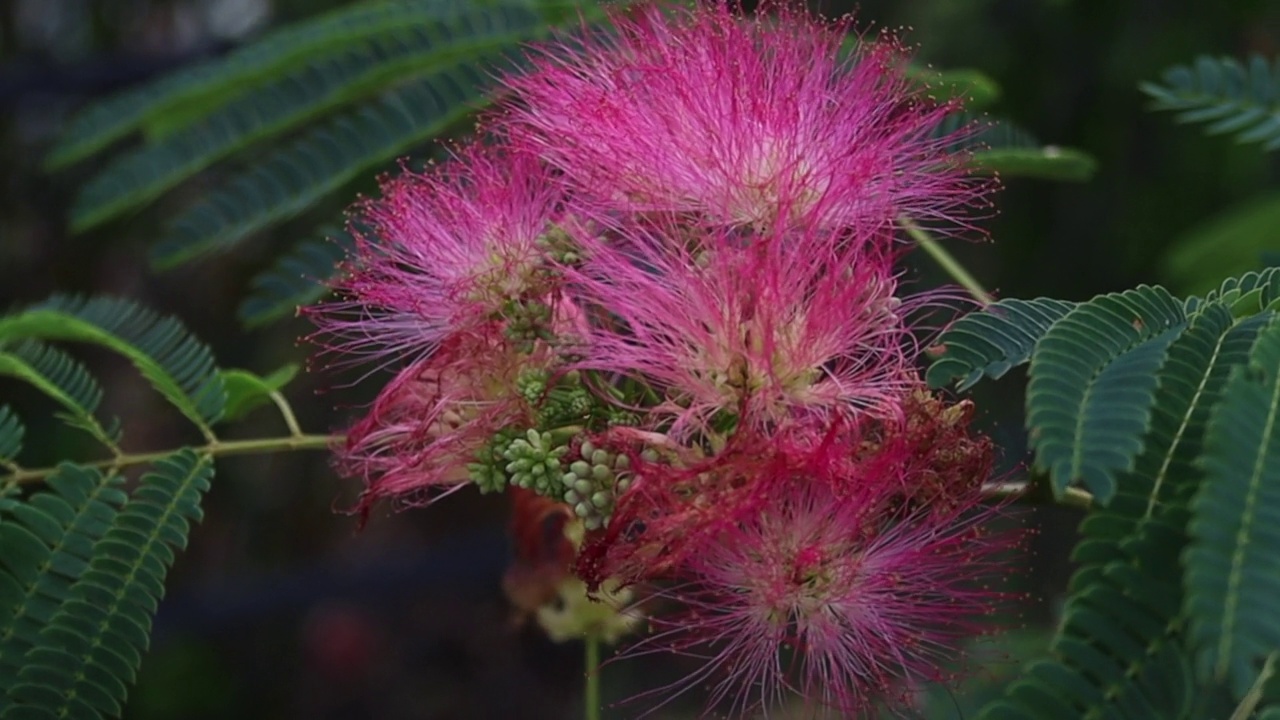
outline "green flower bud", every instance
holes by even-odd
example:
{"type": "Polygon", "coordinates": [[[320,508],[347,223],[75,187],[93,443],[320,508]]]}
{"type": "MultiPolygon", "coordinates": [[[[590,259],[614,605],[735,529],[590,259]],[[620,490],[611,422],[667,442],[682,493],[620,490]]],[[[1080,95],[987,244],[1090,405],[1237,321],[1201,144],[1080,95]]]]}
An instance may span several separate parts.
{"type": "Polygon", "coordinates": [[[564,493],[563,474],[560,458],[569,451],[566,445],[554,446],[551,434],[533,429],[528,429],[523,437],[513,439],[503,454],[509,461],[506,467],[512,483],[550,497],[558,497],[564,493]]]}

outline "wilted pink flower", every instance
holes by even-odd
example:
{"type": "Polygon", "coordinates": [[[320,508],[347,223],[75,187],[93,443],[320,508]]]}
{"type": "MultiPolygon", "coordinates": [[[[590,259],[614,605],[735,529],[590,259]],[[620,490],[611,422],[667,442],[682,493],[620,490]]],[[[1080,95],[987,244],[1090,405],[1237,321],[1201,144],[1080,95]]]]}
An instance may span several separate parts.
{"type": "Polygon", "coordinates": [[[516,141],[552,163],[580,188],[635,209],[697,213],[716,222],[740,225],[815,225],[855,230],[861,239],[892,230],[892,223],[902,214],[943,229],[964,223],[970,207],[983,204],[984,184],[967,179],[962,160],[946,151],[971,130],[942,137],[938,127],[956,107],[928,99],[903,76],[907,53],[892,38],[849,38],[847,22],[823,25],[794,3],[777,3],[780,13],[749,19],[738,16],[731,3],[716,3],[689,10],[656,5],[612,13],[612,31],[547,46],[534,60],[533,70],[507,79],[515,101],[504,122],[516,141]],[[842,49],[851,39],[859,42],[847,52],[842,49]]]}
{"type": "Polygon", "coordinates": [[[515,377],[525,363],[533,363],[537,359],[515,352],[509,343],[494,333],[453,334],[429,356],[409,365],[385,386],[364,418],[351,428],[337,454],[340,467],[349,474],[365,478],[366,486],[357,509],[364,516],[379,499],[393,498],[411,502],[425,502],[469,483],[468,464],[496,432],[509,424],[527,422],[529,409],[515,390],[515,377]]]}
{"type": "Polygon", "coordinates": [[[970,431],[971,405],[967,402],[949,405],[917,385],[901,394],[901,413],[890,417],[836,415],[818,422],[800,423],[762,431],[747,430],[733,435],[724,449],[708,457],[681,448],[658,435],[629,428],[616,428],[595,443],[629,455],[635,476],[629,490],[618,498],[609,527],[588,535],[575,569],[591,586],[611,577],[630,583],[661,581],[705,544],[767,512],[776,499],[776,483],[799,475],[829,487],[838,495],[854,494],[867,499],[865,487],[875,488],[883,510],[891,514],[920,509],[946,517],[973,503],[975,495],[991,476],[994,451],[990,439],[970,431]],[[640,446],[659,450],[659,458],[647,460],[633,449],[640,446]]]}
{"type": "Polygon", "coordinates": [[[599,310],[600,320],[585,338],[578,367],[634,377],[648,384],[662,400],[648,416],[680,440],[707,429],[719,413],[737,417],[740,425],[764,426],[839,410],[891,415],[907,381],[909,330],[903,320],[892,267],[894,253],[868,245],[848,245],[833,232],[814,229],[802,234],[760,234],[724,228],[695,230],[635,224],[601,241],[582,240],[583,266],[570,274],[567,287],[584,308],[599,310]]]}
{"type": "Polygon", "coordinates": [[[808,703],[834,708],[849,716],[859,712],[874,713],[876,701],[905,702],[914,683],[947,680],[945,665],[957,657],[961,640],[984,631],[978,616],[990,613],[1007,596],[983,584],[999,566],[1000,555],[1015,543],[1013,535],[992,533],[983,525],[999,511],[983,504],[976,484],[960,502],[941,512],[901,502],[902,483],[911,479],[887,476],[832,478],[822,463],[794,466],[784,475],[776,465],[755,512],[700,538],[676,571],[677,583],[664,593],[684,607],[674,615],[654,619],[656,633],[630,652],[677,652],[706,660],[702,667],[658,694],[710,685],[710,705],[727,703],[734,715],[777,704],[786,693],[799,693],[808,703]]]}
{"type": "Polygon", "coordinates": [[[420,357],[450,334],[485,324],[515,303],[527,298],[540,299],[550,291],[539,264],[544,253],[539,244],[557,217],[558,186],[536,160],[493,145],[475,144],[458,151],[452,159],[421,174],[408,171],[382,182],[382,198],[367,202],[357,213],[358,244],[347,264],[347,276],[338,289],[345,299],[321,307],[316,319],[336,350],[381,355],[420,357]]]}

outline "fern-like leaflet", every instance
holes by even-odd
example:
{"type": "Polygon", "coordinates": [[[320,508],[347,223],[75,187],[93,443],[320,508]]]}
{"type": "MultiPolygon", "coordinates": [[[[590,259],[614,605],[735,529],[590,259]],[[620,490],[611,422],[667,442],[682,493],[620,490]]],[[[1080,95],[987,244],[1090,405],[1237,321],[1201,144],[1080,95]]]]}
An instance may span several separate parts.
{"type": "Polygon", "coordinates": [[[1142,83],[1140,88],[1155,100],[1153,109],[1175,111],[1177,120],[1187,123],[1207,123],[1206,131],[1210,134],[1234,134],[1241,143],[1262,143],[1265,150],[1280,149],[1280,62],[1269,61],[1261,56],[1253,56],[1245,64],[1231,57],[1215,58],[1202,55],[1190,65],[1175,66],[1166,70],[1159,83],[1150,82],[1142,83]]]}

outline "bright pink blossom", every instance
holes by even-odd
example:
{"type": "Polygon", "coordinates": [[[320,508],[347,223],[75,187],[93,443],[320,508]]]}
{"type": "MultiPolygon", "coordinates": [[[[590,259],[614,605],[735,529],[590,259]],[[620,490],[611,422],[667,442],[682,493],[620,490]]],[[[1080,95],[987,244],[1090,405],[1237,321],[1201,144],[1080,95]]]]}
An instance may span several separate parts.
{"type": "Polygon", "coordinates": [[[453,158],[420,174],[408,170],[382,182],[382,198],[365,203],[356,214],[358,243],[345,268],[347,276],[338,289],[345,299],[323,306],[317,320],[337,350],[416,358],[426,354],[451,333],[471,330],[492,320],[512,303],[531,297],[540,299],[550,291],[540,265],[544,253],[539,243],[558,216],[559,191],[546,169],[535,160],[493,145],[475,144],[458,151],[453,158]]]}
{"type": "Polygon", "coordinates": [[[533,70],[506,79],[515,97],[504,123],[516,141],[561,170],[576,187],[633,210],[689,212],[730,225],[814,225],[852,230],[862,239],[890,232],[896,219],[904,215],[945,231],[965,224],[971,209],[983,205],[984,184],[966,178],[963,160],[947,151],[973,130],[945,135],[939,128],[955,106],[930,100],[904,76],[906,53],[892,38],[850,38],[846,22],[826,26],[788,2],[774,15],[742,18],[729,3],[707,3],[695,11],[655,5],[612,13],[612,31],[549,45],[534,59],[533,70]]]}
{"type": "Polygon", "coordinates": [[[754,512],[738,514],[738,522],[722,524],[715,533],[694,536],[683,561],[674,571],[675,583],[661,593],[684,606],[671,615],[654,619],[656,633],[631,650],[631,654],[674,652],[705,660],[703,665],[673,686],[652,692],[663,694],[710,686],[710,706],[723,705],[735,716],[777,704],[787,693],[798,693],[813,705],[832,707],[848,715],[874,712],[878,700],[901,707],[914,683],[947,680],[946,665],[957,658],[961,641],[986,629],[978,620],[1008,596],[983,584],[998,569],[1000,558],[1015,542],[1016,536],[991,532],[984,524],[1000,511],[984,504],[976,484],[943,511],[901,502],[904,478],[887,475],[838,478],[826,474],[834,466],[820,462],[768,467],[754,512]]]}
{"type": "Polygon", "coordinates": [[[802,234],[765,234],[722,228],[692,230],[635,223],[600,240],[582,239],[583,266],[569,274],[568,288],[584,308],[598,310],[599,320],[584,341],[578,367],[637,378],[652,387],[661,402],[648,413],[652,422],[681,440],[708,429],[718,417],[736,416],[739,424],[760,427],[836,411],[892,415],[908,382],[910,332],[903,319],[892,267],[893,253],[871,245],[851,246],[833,232],[814,229],[802,234]]]}

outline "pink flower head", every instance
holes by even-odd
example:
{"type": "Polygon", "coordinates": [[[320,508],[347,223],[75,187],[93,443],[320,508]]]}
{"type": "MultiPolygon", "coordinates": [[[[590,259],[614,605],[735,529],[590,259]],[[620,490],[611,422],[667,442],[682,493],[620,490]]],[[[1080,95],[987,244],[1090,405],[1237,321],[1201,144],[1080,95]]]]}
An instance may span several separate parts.
{"type": "Polygon", "coordinates": [[[613,31],[548,46],[534,59],[533,70],[505,81],[516,97],[505,124],[515,140],[557,167],[577,186],[632,209],[689,212],[729,225],[809,225],[852,230],[863,238],[892,231],[892,224],[901,214],[943,229],[964,222],[968,207],[982,205],[986,184],[966,179],[963,161],[946,150],[973,130],[941,137],[940,124],[956,108],[927,99],[904,77],[905,51],[894,39],[863,40],[846,53],[847,23],[822,24],[791,3],[780,3],[775,17],[742,18],[726,3],[704,3],[697,11],[653,6],[612,14],[613,31]]]}
{"type": "Polygon", "coordinates": [[[900,301],[894,297],[893,253],[866,246],[847,246],[835,233],[815,229],[802,234],[758,235],[722,227],[692,232],[638,224],[619,231],[620,237],[582,241],[584,265],[569,275],[568,288],[584,307],[599,309],[600,320],[585,339],[579,367],[635,377],[649,384],[662,400],[649,414],[665,431],[682,440],[705,429],[721,414],[739,417],[739,425],[768,426],[800,416],[826,415],[834,411],[893,413],[906,380],[910,334],[900,315],[900,301]]]}
{"type": "Polygon", "coordinates": [[[339,466],[348,474],[363,477],[367,485],[356,510],[366,517],[373,504],[385,498],[427,502],[469,483],[468,465],[494,434],[509,424],[527,422],[529,410],[515,390],[515,375],[533,358],[514,352],[510,345],[487,334],[450,336],[433,354],[404,368],[379,394],[367,415],[352,427],[338,453],[339,466]]]}
{"type": "Polygon", "coordinates": [[[321,307],[319,325],[337,338],[336,350],[418,357],[429,352],[449,334],[481,326],[523,298],[539,299],[549,293],[547,276],[539,270],[543,254],[539,243],[557,218],[558,186],[535,159],[491,145],[475,144],[458,151],[454,158],[421,174],[407,171],[382,183],[383,198],[365,203],[357,218],[369,231],[358,233],[358,245],[346,268],[348,276],[340,288],[347,299],[321,307]]]}
{"type": "Polygon", "coordinates": [[[1017,537],[992,533],[983,525],[999,511],[983,505],[976,486],[961,503],[941,513],[900,503],[902,477],[823,477],[821,465],[771,477],[755,513],[700,539],[677,571],[678,582],[663,594],[685,607],[672,616],[655,618],[656,633],[631,650],[631,654],[677,652],[707,661],[664,693],[711,684],[710,705],[728,704],[733,715],[777,704],[787,692],[798,693],[812,704],[836,708],[846,716],[874,712],[876,702],[885,699],[904,703],[913,683],[947,680],[943,666],[958,654],[960,641],[985,629],[977,619],[1008,596],[981,583],[999,567],[1000,555],[1011,548],[1017,537]]]}
{"type": "Polygon", "coordinates": [[[747,430],[734,434],[724,449],[709,458],[681,448],[663,436],[630,428],[615,428],[595,443],[628,454],[634,472],[630,488],[618,498],[608,528],[588,535],[576,564],[576,573],[593,588],[608,577],[632,583],[662,581],[710,542],[768,511],[777,497],[776,484],[798,477],[827,486],[838,496],[877,497],[880,511],[894,513],[922,511],[948,517],[969,506],[992,473],[994,450],[991,440],[968,429],[972,406],[966,402],[949,406],[917,385],[903,394],[900,414],[890,417],[838,416],[818,422],[793,424],[764,432],[747,430]],[[640,446],[658,452],[647,459],[636,450],[640,446]]]}

